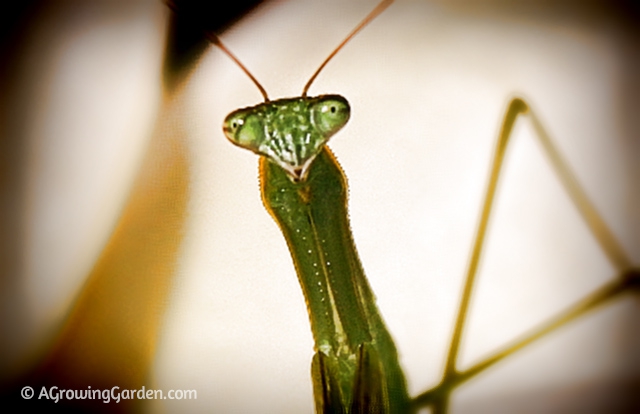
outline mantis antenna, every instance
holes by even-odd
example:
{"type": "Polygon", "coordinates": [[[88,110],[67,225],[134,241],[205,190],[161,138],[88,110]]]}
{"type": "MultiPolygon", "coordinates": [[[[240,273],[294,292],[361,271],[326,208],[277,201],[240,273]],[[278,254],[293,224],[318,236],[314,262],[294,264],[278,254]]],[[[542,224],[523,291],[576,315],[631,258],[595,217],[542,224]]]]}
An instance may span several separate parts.
{"type": "MultiPolygon", "coordinates": [[[[331,53],[318,68],[306,84],[302,92],[302,98],[306,97],[308,90],[319,74],[333,57],[359,32],[369,23],[373,20],[388,7],[392,4],[394,0],[382,0],[363,20],[358,26],[351,31],[347,36],[331,53]]],[[[254,76],[250,72],[233,54],[230,50],[226,48],[217,35],[209,32],[205,34],[209,41],[220,48],[224,53],[232,59],[253,82],[258,87],[266,102],[270,102],[267,92],[254,76]]]]}
{"type": "Polygon", "coordinates": [[[347,36],[333,51],[325,60],[311,77],[305,86],[302,92],[302,98],[306,97],[310,86],[327,64],[350,40],[369,23],[373,20],[389,6],[395,0],[382,0],[369,15],[365,17],[363,21],[350,33],[347,36]]]}
{"type": "MultiPolygon", "coordinates": [[[[205,30],[205,37],[213,44],[217,46],[233,61],[238,65],[241,69],[254,83],[262,94],[264,98],[265,102],[269,102],[268,94],[261,84],[257,80],[243,64],[231,52],[221,41],[219,37],[214,33],[205,30]]],[[[175,13],[179,13],[178,7],[175,0],[165,0],[166,5],[175,13]]]]}
{"type": "Polygon", "coordinates": [[[213,44],[217,46],[229,57],[239,66],[242,70],[254,83],[258,88],[263,96],[265,101],[265,103],[270,101],[267,92],[254,76],[250,72],[231,52],[221,41],[218,36],[213,33],[207,32],[206,35],[207,39],[213,44]]]}
{"type": "Polygon", "coordinates": [[[287,172],[292,180],[298,182],[304,181],[311,164],[331,137],[345,125],[349,118],[350,108],[347,99],[338,95],[321,95],[313,98],[307,97],[309,87],[329,61],[361,30],[389,6],[394,0],[382,0],[328,56],[308,81],[300,97],[279,99],[273,102],[269,101],[266,91],[233,54],[226,48],[215,34],[207,33],[207,38],[229,56],[256,84],[265,98],[265,102],[255,106],[236,110],[226,117],[223,126],[224,135],[234,144],[268,158],[287,172]]]}

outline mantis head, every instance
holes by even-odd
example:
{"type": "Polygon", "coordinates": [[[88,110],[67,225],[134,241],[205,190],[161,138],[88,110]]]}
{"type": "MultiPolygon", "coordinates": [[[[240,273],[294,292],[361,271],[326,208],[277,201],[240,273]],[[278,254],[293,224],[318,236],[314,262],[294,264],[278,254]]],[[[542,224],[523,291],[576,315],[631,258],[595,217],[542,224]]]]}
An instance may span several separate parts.
{"type": "Polygon", "coordinates": [[[266,157],[284,169],[294,182],[304,181],[309,168],[314,159],[320,152],[331,136],[343,127],[350,117],[350,108],[346,99],[338,95],[322,95],[315,97],[307,97],[307,93],[311,85],[328,62],[365,26],[391,4],[394,0],[382,0],[378,5],[328,56],[305,85],[300,98],[288,98],[270,101],[265,89],[240,61],[226,48],[215,34],[207,33],[208,39],[219,47],[254,83],[263,95],[265,102],[255,106],[236,110],[227,116],[223,125],[224,134],[232,143],[266,157]]]}
{"type": "Polygon", "coordinates": [[[285,170],[293,181],[303,181],[312,162],[330,138],[346,124],[350,116],[350,107],[346,99],[339,95],[323,95],[314,97],[289,98],[266,102],[255,106],[237,110],[228,115],[223,124],[223,130],[227,138],[234,144],[258,154],[265,156],[285,170]]]}

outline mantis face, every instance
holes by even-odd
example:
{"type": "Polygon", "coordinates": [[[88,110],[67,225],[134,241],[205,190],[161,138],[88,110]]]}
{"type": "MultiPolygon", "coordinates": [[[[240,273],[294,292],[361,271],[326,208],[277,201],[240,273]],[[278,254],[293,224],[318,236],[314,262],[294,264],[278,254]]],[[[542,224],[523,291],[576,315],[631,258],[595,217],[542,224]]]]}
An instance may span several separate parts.
{"type": "Polygon", "coordinates": [[[266,157],[285,170],[293,181],[303,181],[312,162],[330,138],[346,124],[350,116],[350,106],[344,97],[337,95],[323,95],[315,97],[286,98],[235,111],[228,115],[223,124],[223,130],[227,138],[234,144],[266,157]]]}

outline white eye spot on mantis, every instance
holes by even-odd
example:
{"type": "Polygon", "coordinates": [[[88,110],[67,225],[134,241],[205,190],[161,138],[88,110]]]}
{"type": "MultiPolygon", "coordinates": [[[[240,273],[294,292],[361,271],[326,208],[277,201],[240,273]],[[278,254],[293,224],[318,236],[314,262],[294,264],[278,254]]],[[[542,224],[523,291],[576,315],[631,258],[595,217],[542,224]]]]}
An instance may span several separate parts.
{"type": "Polygon", "coordinates": [[[332,264],[328,261],[326,262],[327,266],[330,266],[332,264]]]}
{"type": "Polygon", "coordinates": [[[312,250],[308,250],[308,254],[311,254],[312,252],[312,250]]]}

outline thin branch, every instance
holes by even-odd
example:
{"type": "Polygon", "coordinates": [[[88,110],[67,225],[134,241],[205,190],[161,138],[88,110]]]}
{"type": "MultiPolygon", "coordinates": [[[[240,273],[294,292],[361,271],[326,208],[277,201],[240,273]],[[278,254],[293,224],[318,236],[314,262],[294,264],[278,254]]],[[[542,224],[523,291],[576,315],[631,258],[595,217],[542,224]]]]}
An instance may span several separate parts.
{"type": "Polygon", "coordinates": [[[631,269],[626,272],[622,273],[612,282],[604,286],[561,314],[549,320],[525,337],[494,355],[461,372],[455,372],[435,387],[426,391],[414,398],[412,404],[416,409],[422,407],[436,404],[444,395],[448,395],[451,391],[464,382],[479,374],[503,359],[513,354],[543,337],[603,304],[619,296],[623,293],[633,290],[640,290],[640,269],[631,269]]]}
{"type": "Polygon", "coordinates": [[[631,262],[621,246],[598,212],[594,205],[589,199],[573,173],[569,168],[567,163],[557,149],[539,120],[532,110],[530,114],[533,125],[537,133],[536,134],[560,180],[589,228],[594,235],[600,246],[617,270],[622,271],[631,267],[631,262]]]}
{"type": "Polygon", "coordinates": [[[626,291],[634,289],[638,290],[640,286],[640,270],[631,267],[631,263],[616,239],[589,199],[565,161],[558,151],[537,117],[523,100],[516,98],[511,101],[504,119],[495,151],[488,187],[486,192],[479,224],[464,285],[463,292],[451,340],[443,377],[439,385],[417,396],[413,401],[413,406],[416,410],[421,407],[429,405],[438,413],[445,413],[448,405],[449,395],[458,385],[482,372],[496,363],[588,312],[592,309],[626,291]],[[543,147],[544,151],[573,202],[609,259],[619,271],[619,277],[590,295],[568,310],[543,324],[526,337],[483,361],[462,372],[456,371],[456,364],[470,300],[481,255],[501,168],[514,124],[518,116],[529,112],[537,136],[543,147]]]}
{"type": "Polygon", "coordinates": [[[445,367],[445,379],[454,373],[462,334],[477,270],[482,250],[497,185],[507,145],[517,116],[527,110],[527,106],[521,99],[513,99],[510,104],[503,122],[493,160],[489,183],[485,196],[479,225],[476,236],[466,277],[464,284],[464,288],[459,310],[456,320],[445,367]]]}

